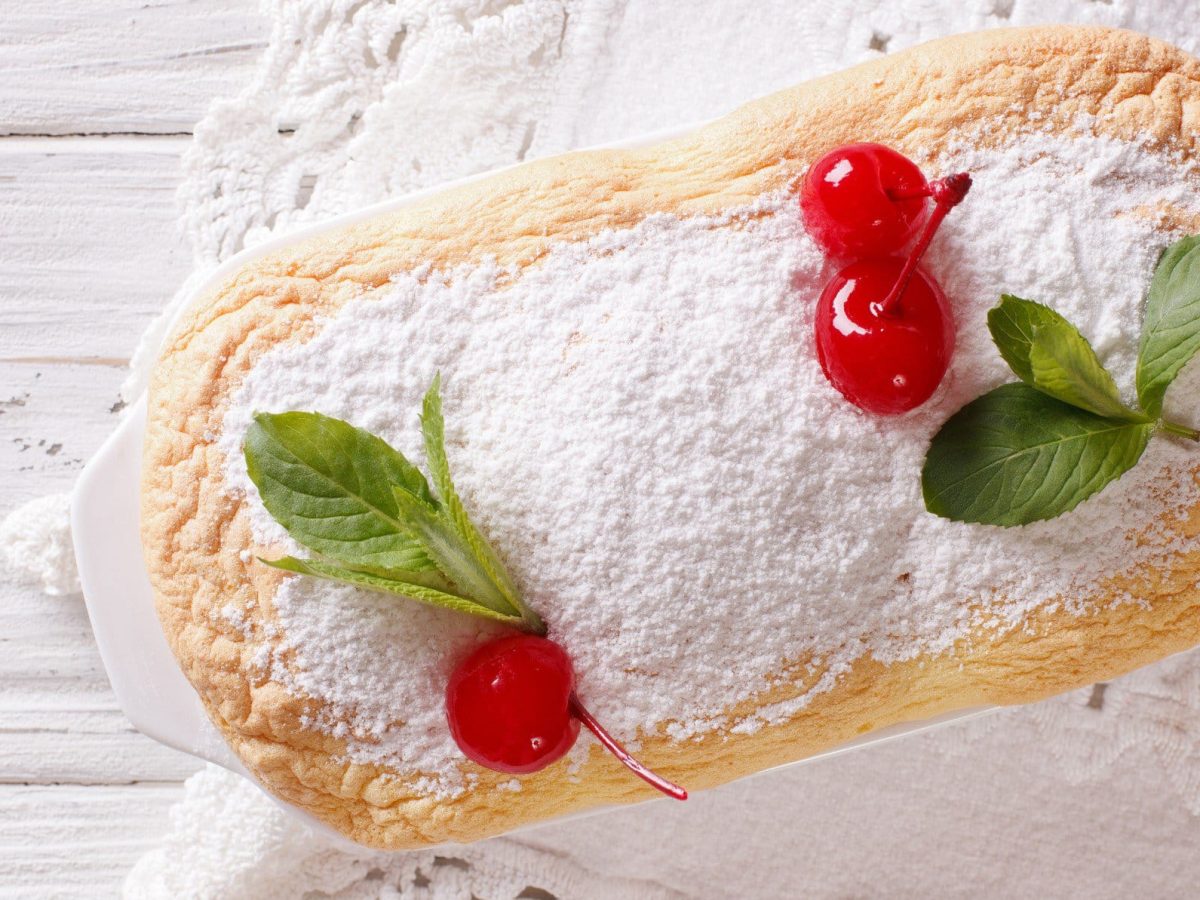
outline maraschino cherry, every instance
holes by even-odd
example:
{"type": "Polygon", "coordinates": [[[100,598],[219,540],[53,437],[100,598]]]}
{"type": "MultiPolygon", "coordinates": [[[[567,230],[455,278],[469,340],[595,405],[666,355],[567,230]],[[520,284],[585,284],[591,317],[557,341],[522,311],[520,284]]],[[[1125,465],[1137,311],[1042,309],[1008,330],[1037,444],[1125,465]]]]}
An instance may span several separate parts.
{"type": "Polygon", "coordinates": [[[575,693],[575,676],[569,656],[560,645],[546,638],[530,635],[514,635],[493,640],[481,646],[456,667],[450,678],[446,694],[447,716],[451,733],[464,754],[481,765],[500,772],[526,774],[545,768],[569,751],[577,739],[581,723],[632,772],[668,796],[684,800],[688,792],[645,768],[605,731],[579,701],[575,693]]]}
{"type": "Polygon", "coordinates": [[[917,265],[946,214],[966,196],[972,180],[963,172],[930,183],[928,190],[935,201],[934,210],[907,260],[896,257],[865,259],[845,267],[829,282],[819,298],[815,321],[816,346],[820,364],[831,383],[851,402],[865,410],[879,414],[900,414],[921,405],[933,394],[947,370],[954,347],[954,324],[947,300],[936,280],[917,265]]]}
{"type": "Polygon", "coordinates": [[[911,239],[919,228],[925,212],[929,189],[923,173],[912,161],[891,148],[875,143],[856,143],[836,148],[818,159],[808,170],[801,186],[800,205],[805,228],[814,241],[829,255],[840,258],[884,256],[899,252],[911,239]]]}

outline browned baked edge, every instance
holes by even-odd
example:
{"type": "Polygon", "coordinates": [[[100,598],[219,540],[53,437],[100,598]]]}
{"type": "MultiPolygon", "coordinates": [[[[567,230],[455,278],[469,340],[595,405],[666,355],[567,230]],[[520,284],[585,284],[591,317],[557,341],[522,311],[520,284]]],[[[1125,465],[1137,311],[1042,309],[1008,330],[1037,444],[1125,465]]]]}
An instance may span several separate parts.
{"type": "MultiPolygon", "coordinates": [[[[1070,26],[985,32],[942,40],[764,98],[684,138],[641,150],[577,153],[534,163],[427,199],[409,208],[299,243],[248,265],[187,312],[166,343],[151,384],[142,494],[142,531],[147,563],[167,639],[214,721],[246,764],[273,791],[365,845],[396,849],[470,841],[585,807],[653,796],[606,755],[594,751],[576,780],[567,778],[563,762],[526,779],[521,793],[494,791],[499,775],[464,764],[479,775],[479,787],[451,802],[429,800],[374,766],[337,764],[342,742],[299,725],[310,704],[253,673],[248,640],[211,614],[226,603],[259,602],[246,618],[257,635],[268,620],[278,574],[243,563],[238,552],[253,545],[241,503],[223,492],[221,454],[204,436],[219,432],[226,402],[260,354],[278,344],[311,337],[314,316],[387,286],[388,275],[427,263],[442,268],[491,256],[519,266],[533,264],[554,242],[585,239],[606,228],[628,227],[650,213],[699,214],[735,207],[789,184],[819,152],[851,140],[881,140],[921,160],[937,154],[952,133],[987,119],[992,140],[1002,142],[1037,114],[1039,126],[1070,132],[1086,114],[1096,132],[1127,139],[1144,137],[1192,156],[1200,117],[1200,63],[1173,47],[1130,32],[1070,26]]],[[[1200,641],[1199,550],[1178,555],[1159,566],[1095,587],[1093,615],[1043,612],[1018,631],[979,634],[945,655],[889,666],[867,659],[790,721],[750,735],[717,733],[679,745],[658,734],[644,735],[644,760],[692,788],[711,786],[814,753],[876,728],[972,705],[1022,703],[1118,674],[1200,641]],[[1111,606],[1126,589],[1146,602],[1111,606]]],[[[811,677],[798,660],[772,692],[740,710],[797,694],[811,677]]],[[[1165,527],[1193,539],[1200,527],[1195,513],[1165,527]]]]}

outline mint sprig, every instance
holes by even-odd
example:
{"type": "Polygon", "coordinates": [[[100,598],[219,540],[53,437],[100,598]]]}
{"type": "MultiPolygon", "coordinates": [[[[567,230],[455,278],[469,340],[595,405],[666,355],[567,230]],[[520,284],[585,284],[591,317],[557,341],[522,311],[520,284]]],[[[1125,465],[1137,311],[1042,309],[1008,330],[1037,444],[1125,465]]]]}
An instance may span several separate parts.
{"type": "Polygon", "coordinates": [[[543,635],[546,628],[536,613],[524,604],[499,558],[471,521],[452,482],[445,448],[439,377],[435,378],[424,399],[422,425],[427,464],[434,486],[403,455],[380,438],[340,420],[313,412],[257,413],[243,443],[249,477],[257,487],[265,507],[296,542],[319,555],[312,559],[286,558],[262,561],[276,568],[374,590],[507,623],[543,635]]]}
{"type": "Polygon", "coordinates": [[[1198,430],[1160,419],[1165,390],[1200,347],[1200,235],[1174,243],[1161,258],[1149,290],[1137,370],[1140,410],[1123,403],[1114,380],[1084,336],[1060,314],[1041,304],[1006,294],[988,316],[988,326],[1000,354],[1021,381],[988,392],[957,411],[934,436],[922,470],[922,490],[928,511],[957,521],[1012,526],[1060,516],[1103,489],[1137,463],[1156,430],[1200,441],[1198,430]]]}

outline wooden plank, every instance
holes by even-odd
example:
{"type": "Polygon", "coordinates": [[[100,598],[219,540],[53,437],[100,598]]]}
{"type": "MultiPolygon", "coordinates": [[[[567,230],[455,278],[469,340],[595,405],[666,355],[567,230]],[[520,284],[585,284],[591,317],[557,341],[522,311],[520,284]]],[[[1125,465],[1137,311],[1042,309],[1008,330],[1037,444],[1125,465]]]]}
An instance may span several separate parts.
{"type": "MultiPolygon", "coordinates": [[[[160,744],[134,731],[121,712],[113,710],[98,714],[71,714],[70,724],[41,724],[43,720],[60,723],[67,718],[65,710],[49,711],[39,710],[39,715],[13,718],[8,710],[0,708],[0,749],[5,761],[0,784],[105,786],[151,782],[175,783],[191,775],[204,765],[201,761],[160,744]]],[[[28,702],[37,702],[39,698],[31,697],[28,702]]]]}
{"type": "Polygon", "coordinates": [[[145,784],[129,786],[84,788],[69,786],[25,787],[0,785],[0,897],[116,897],[129,870],[142,854],[155,846],[168,825],[168,810],[182,795],[182,785],[145,784]]]}
{"type": "Polygon", "coordinates": [[[214,97],[234,93],[247,82],[266,43],[267,23],[258,5],[240,0],[161,0],[152,4],[139,0],[107,0],[103,3],[81,3],[76,0],[27,0],[6,4],[0,35],[0,81],[4,96],[0,111],[0,135],[23,134],[188,133],[214,97]]]}
{"type": "Polygon", "coordinates": [[[201,767],[198,760],[138,734],[117,706],[92,637],[81,597],[50,598],[23,586],[0,584],[0,758],[5,761],[0,773],[0,784],[116,784],[143,781],[175,781],[186,777],[201,767]]]}
{"type": "Polygon", "coordinates": [[[187,139],[124,140],[88,139],[65,141],[15,139],[0,141],[0,337],[0,360],[86,357],[99,362],[128,358],[148,322],[159,312],[192,268],[191,250],[176,225],[175,193],[179,182],[178,159],[187,139]]]}
{"type": "MultiPolygon", "coordinates": [[[[0,515],[27,501],[45,494],[70,490],[85,460],[95,451],[117,423],[119,406],[118,390],[126,372],[124,365],[92,364],[13,363],[0,361],[0,515]]],[[[0,350],[9,350],[7,326],[0,325],[0,350]]]]}
{"type": "MultiPolygon", "coordinates": [[[[198,766],[197,761],[137,734],[116,705],[93,640],[81,597],[45,597],[36,586],[15,584],[0,580],[0,759],[4,759],[0,782],[101,783],[183,778],[198,766]]],[[[81,467],[117,423],[117,390],[126,370],[109,364],[0,363],[0,516],[16,505],[46,493],[69,490],[81,467]]]]}

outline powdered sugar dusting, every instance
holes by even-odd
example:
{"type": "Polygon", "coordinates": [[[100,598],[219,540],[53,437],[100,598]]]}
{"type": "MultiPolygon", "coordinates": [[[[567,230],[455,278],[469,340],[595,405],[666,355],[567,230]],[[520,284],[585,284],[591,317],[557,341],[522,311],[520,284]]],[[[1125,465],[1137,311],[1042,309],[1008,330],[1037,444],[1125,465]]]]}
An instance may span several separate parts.
{"type": "MultiPolygon", "coordinates": [[[[927,263],[950,295],[959,326],[958,352],[945,386],[925,408],[895,420],[866,416],[845,403],[824,380],[811,340],[813,300],[832,271],[803,233],[790,197],[765,197],[754,209],[718,219],[653,216],[631,229],[560,247],[511,283],[494,264],[446,273],[398,274],[387,298],[350,304],[304,346],[279,348],[261,359],[230,406],[220,437],[230,491],[249,493],[255,535],[264,544],[288,546],[247,480],[239,446],[252,412],[315,409],[375,431],[420,461],[417,408],[434,371],[442,371],[450,460],[467,506],[505,557],[522,590],[574,657],[584,701],[622,740],[664,725],[680,740],[721,727],[748,732],[789,716],[867,653],[888,662],[949,648],[979,616],[999,627],[1014,627],[1047,603],[1078,604],[1077,591],[1093,579],[1164,550],[1164,538],[1134,544],[1126,535],[1153,522],[1163,502],[1147,493],[1190,460],[1187,448],[1155,439],[1141,465],[1098,498],[1052,522],[1010,530],[946,522],[924,512],[918,476],[929,437],[961,403],[1011,378],[988,338],[984,316],[1003,290],[1049,303],[1078,325],[1129,391],[1144,288],[1165,238],[1133,210],[1167,203],[1194,209],[1193,188],[1152,153],[1120,141],[1032,134],[1002,152],[959,149],[943,165],[972,171],[976,187],[942,230],[927,263]],[[727,710],[762,691],[784,662],[811,658],[816,686],[807,694],[735,720],[727,710]]],[[[313,726],[344,737],[353,760],[381,763],[438,795],[462,791],[458,753],[443,723],[442,691],[452,659],[496,628],[466,617],[315,580],[294,578],[275,596],[279,652],[255,660],[289,688],[325,702],[313,726]]],[[[1178,405],[1200,381],[1193,367],[1167,400],[1178,405]]],[[[1191,480],[1170,494],[1179,505],[1197,500],[1191,480]]]]}

